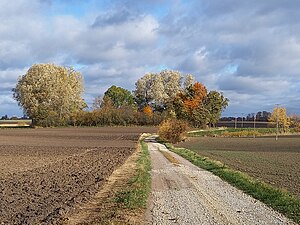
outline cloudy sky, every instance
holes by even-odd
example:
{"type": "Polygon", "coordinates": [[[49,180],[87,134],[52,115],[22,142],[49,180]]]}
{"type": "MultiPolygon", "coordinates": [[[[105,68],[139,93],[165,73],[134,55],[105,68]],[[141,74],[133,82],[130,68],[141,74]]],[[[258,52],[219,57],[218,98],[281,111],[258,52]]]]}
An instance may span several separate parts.
{"type": "Polygon", "coordinates": [[[25,74],[31,65],[37,63],[54,63],[71,66],[82,72],[85,80],[85,99],[90,105],[94,97],[101,94],[113,84],[132,90],[137,79],[147,72],[158,72],[163,69],[173,69],[185,73],[191,73],[210,90],[219,90],[230,99],[230,105],[223,114],[224,116],[265,110],[272,111],[274,104],[278,103],[287,108],[289,113],[300,113],[300,1],[296,0],[184,0],[130,0],[118,1],[98,0],[0,0],[0,115],[23,115],[12,96],[11,89],[15,86],[18,76],[25,74]]]}

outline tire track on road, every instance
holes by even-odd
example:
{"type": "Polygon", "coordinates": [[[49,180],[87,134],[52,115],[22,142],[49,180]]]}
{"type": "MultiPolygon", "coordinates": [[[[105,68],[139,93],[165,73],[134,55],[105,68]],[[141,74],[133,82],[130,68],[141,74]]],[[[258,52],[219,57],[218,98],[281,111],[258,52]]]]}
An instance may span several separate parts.
{"type": "Polygon", "coordinates": [[[146,214],[146,224],[180,224],[225,225],[229,224],[238,225],[251,225],[255,224],[264,225],[290,225],[295,224],[282,215],[269,208],[262,203],[230,185],[211,173],[195,166],[175,153],[171,152],[163,145],[155,142],[155,138],[153,137],[144,140],[147,142],[151,157],[152,163],[152,191],[148,211],[146,214]],[[180,163],[175,165],[163,156],[169,154],[180,163]],[[161,154],[165,151],[168,154],[161,154]]]}

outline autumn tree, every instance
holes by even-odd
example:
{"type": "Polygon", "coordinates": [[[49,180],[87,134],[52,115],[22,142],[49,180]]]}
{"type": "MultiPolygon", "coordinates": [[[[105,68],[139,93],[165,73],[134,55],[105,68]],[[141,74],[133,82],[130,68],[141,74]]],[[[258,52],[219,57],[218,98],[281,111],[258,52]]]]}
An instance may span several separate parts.
{"type": "Polygon", "coordinates": [[[207,124],[214,125],[220,119],[221,113],[227,106],[229,100],[220,93],[216,91],[212,91],[208,93],[206,88],[201,82],[196,82],[192,85],[188,86],[186,90],[177,94],[173,101],[173,109],[175,112],[177,118],[182,119],[189,121],[192,126],[201,127],[206,127],[207,124]]]}
{"type": "Polygon", "coordinates": [[[73,68],[59,66],[52,64],[35,64],[29,69],[25,75],[19,77],[16,87],[13,90],[13,96],[26,115],[33,119],[36,124],[44,126],[48,126],[63,125],[67,123],[71,116],[86,106],[86,104],[82,98],[83,88],[83,79],[80,73],[75,71],[73,68]]]}
{"type": "MultiPolygon", "coordinates": [[[[164,70],[157,74],[155,73],[150,73],[146,74],[136,82],[135,86],[136,86],[134,93],[135,99],[138,105],[141,110],[148,105],[157,111],[164,111],[170,107],[171,103],[175,97],[179,92],[183,91],[183,86],[182,82],[184,77],[177,71],[168,70],[164,70]]],[[[189,85],[193,83],[193,78],[190,74],[185,80],[185,85],[189,85]]]]}
{"type": "Polygon", "coordinates": [[[188,121],[194,126],[201,127],[206,125],[207,123],[207,110],[204,106],[203,104],[205,99],[207,95],[207,90],[205,86],[199,82],[197,82],[192,85],[188,86],[187,89],[177,94],[172,103],[173,103],[173,109],[178,119],[184,119],[188,121]]]}
{"type": "Polygon", "coordinates": [[[290,125],[290,118],[287,116],[286,109],[285,107],[275,107],[269,119],[270,123],[271,121],[275,126],[278,123],[279,128],[284,132],[287,132],[290,125]]]}
{"type": "Polygon", "coordinates": [[[112,102],[114,107],[117,108],[119,108],[123,106],[128,106],[133,107],[135,106],[135,102],[133,96],[130,91],[127,90],[123,88],[112,85],[104,94],[104,98],[105,98],[109,97],[112,102]]]}
{"type": "Polygon", "coordinates": [[[195,83],[195,79],[194,79],[193,75],[189,74],[187,74],[185,78],[185,80],[183,86],[184,90],[185,90],[187,89],[195,83]]]}
{"type": "Polygon", "coordinates": [[[300,132],[300,115],[294,114],[290,116],[291,124],[291,125],[295,130],[296,132],[300,132]]]}
{"type": "Polygon", "coordinates": [[[153,110],[152,109],[148,104],[145,108],[144,106],[143,112],[144,112],[146,116],[151,117],[153,116],[153,110]]]}
{"type": "Polygon", "coordinates": [[[205,86],[199,82],[196,82],[195,84],[188,87],[185,94],[184,101],[183,101],[185,109],[190,113],[196,109],[202,104],[204,100],[207,95],[207,90],[205,86]]]}

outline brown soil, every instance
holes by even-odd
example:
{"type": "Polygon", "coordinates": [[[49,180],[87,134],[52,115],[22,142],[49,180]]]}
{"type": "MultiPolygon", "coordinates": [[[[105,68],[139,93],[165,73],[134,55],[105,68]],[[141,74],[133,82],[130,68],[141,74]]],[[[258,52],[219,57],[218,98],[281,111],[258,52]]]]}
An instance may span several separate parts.
{"type": "Polygon", "coordinates": [[[116,196],[118,192],[122,191],[126,186],[129,180],[133,178],[136,174],[136,162],[138,159],[140,152],[140,147],[137,147],[135,152],[127,159],[125,163],[113,172],[104,185],[95,195],[91,200],[86,203],[78,205],[72,214],[68,215],[64,220],[64,225],[87,224],[143,224],[143,212],[138,209],[126,209],[120,204],[115,201],[116,196]]]}
{"type": "Polygon", "coordinates": [[[300,196],[300,140],[299,136],[285,136],[280,138],[276,142],[273,137],[247,138],[219,138],[201,137],[189,138],[189,140],[184,143],[179,144],[178,146],[187,148],[195,151],[201,155],[220,161],[235,169],[239,170],[268,183],[274,186],[286,189],[298,196],[300,196]]]}
{"type": "Polygon", "coordinates": [[[55,224],[60,223],[62,218],[67,214],[73,211],[76,205],[85,202],[93,197],[105,183],[106,178],[130,156],[133,152],[140,133],[145,132],[155,132],[155,128],[144,128],[133,127],[129,128],[119,127],[114,128],[75,128],[53,129],[0,129],[0,224],[55,224]]]}

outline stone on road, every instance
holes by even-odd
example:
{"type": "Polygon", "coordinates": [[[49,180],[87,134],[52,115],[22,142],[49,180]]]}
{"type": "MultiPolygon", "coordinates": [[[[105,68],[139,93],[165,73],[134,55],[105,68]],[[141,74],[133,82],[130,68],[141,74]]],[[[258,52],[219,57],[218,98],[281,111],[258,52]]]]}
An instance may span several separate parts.
{"type": "Polygon", "coordinates": [[[152,190],[150,199],[148,212],[146,214],[146,224],[158,224],[169,225],[167,224],[224,225],[230,224],[237,225],[284,225],[295,224],[288,219],[260,202],[238,190],[211,173],[195,166],[186,160],[174,153],[169,151],[165,146],[155,142],[155,137],[151,137],[144,140],[147,142],[151,157],[152,165],[152,190]]]}

